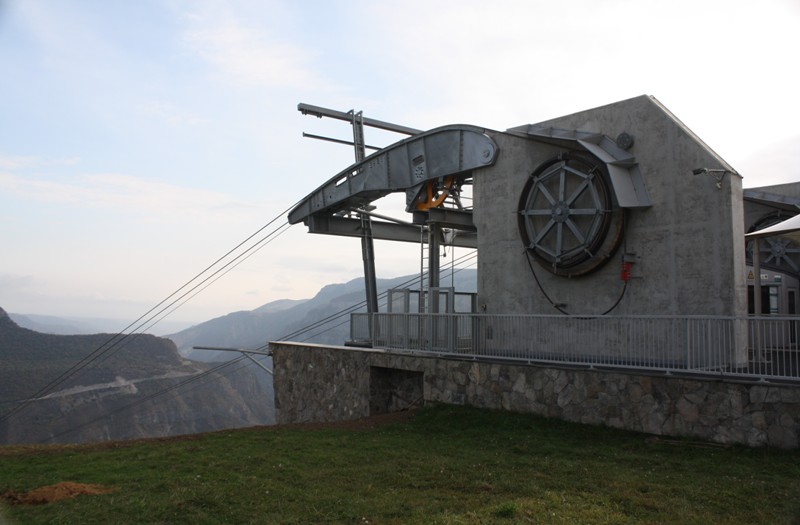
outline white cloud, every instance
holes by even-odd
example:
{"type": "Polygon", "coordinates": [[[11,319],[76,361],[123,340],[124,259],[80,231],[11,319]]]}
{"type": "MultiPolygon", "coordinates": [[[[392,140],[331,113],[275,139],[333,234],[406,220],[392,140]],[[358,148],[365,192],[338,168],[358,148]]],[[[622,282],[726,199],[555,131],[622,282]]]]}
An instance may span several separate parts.
{"type": "Polygon", "coordinates": [[[34,280],[32,276],[6,273],[0,273],[0,291],[7,294],[13,291],[17,291],[26,289],[30,287],[34,284],[34,280]]]}
{"type": "Polygon", "coordinates": [[[734,166],[744,178],[743,183],[745,187],[752,187],[797,182],[800,178],[800,134],[796,136],[777,142],[767,147],[756,150],[750,155],[744,158],[740,164],[734,166]]]}
{"type": "MultiPolygon", "coordinates": [[[[795,68],[787,67],[785,50],[798,48],[797,9],[792,12],[786,3],[756,4],[738,1],[698,2],[679,0],[658,7],[648,2],[576,0],[567,3],[518,1],[421,2],[410,0],[399,10],[397,2],[372,2],[365,5],[364,38],[372,44],[365,48],[365,59],[372,65],[371,76],[387,77],[393,88],[383,98],[385,107],[398,112],[408,124],[423,127],[452,123],[453,118],[499,129],[551,118],[643,94],[653,94],[684,119],[692,120],[678,105],[721,122],[720,137],[737,113],[745,111],[759,117],[772,130],[786,130],[792,120],[781,116],[781,108],[791,107],[798,76],[795,68]],[[407,38],[411,27],[419,38],[407,38]]],[[[702,136],[714,146],[716,137],[702,136]]],[[[400,119],[383,112],[384,119],[400,119]]]]}
{"type": "Polygon", "coordinates": [[[256,207],[256,203],[245,203],[223,193],[152,181],[128,175],[110,173],[85,175],[57,180],[22,176],[10,173],[0,173],[0,189],[21,198],[50,203],[57,203],[127,212],[157,221],[170,217],[180,216],[194,220],[201,218],[210,219],[209,215],[215,216],[214,220],[245,210],[250,212],[256,207]]]}
{"type": "Polygon", "coordinates": [[[120,57],[113,41],[102,36],[98,30],[92,9],[82,9],[56,2],[20,2],[16,6],[28,36],[33,38],[37,45],[38,57],[47,68],[60,72],[62,81],[69,82],[75,77],[99,78],[106,74],[106,70],[119,65],[120,57]]]}
{"type": "Polygon", "coordinates": [[[8,170],[12,171],[36,167],[67,165],[74,165],[80,163],[80,158],[76,157],[57,159],[46,159],[41,157],[31,156],[21,156],[7,155],[0,153],[0,170],[8,170]]]}
{"type": "Polygon", "coordinates": [[[0,154],[0,169],[9,170],[16,170],[40,164],[42,162],[37,157],[4,155],[0,154]]]}
{"type": "MultiPolygon", "coordinates": [[[[664,5],[630,0],[574,0],[567,3],[521,0],[439,0],[299,2],[284,0],[165,0],[128,7],[98,3],[89,10],[48,0],[14,3],[13,17],[27,45],[7,49],[28,76],[0,85],[19,88],[6,97],[6,149],[23,155],[0,155],[0,196],[6,229],[3,271],[33,277],[40,304],[52,309],[60,286],[70,285],[59,307],[69,311],[88,289],[107,299],[125,297],[143,307],[219,254],[291,202],[352,162],[352,150],[337,145],[301,140],[300,131],[347,139],[346,123],[301,117],[293,108],[297,102],[364,111],[366,116],[419,128],[462,122],[500,129],[551,118],[645,93],[654,95],[745,176],[746,187],[800,179],[795,123],[800,119],[794,93],[798,77],[789,51],[799,47],[797,1],[679,0],[664,5]],[[81,170],[62,168],[81,159],[58,159],[67,150],[83,155],[81,170]],[[259,194],[282,204],[258,203],[259,194]]],[[[346,281],[362,273],[359,240],[309,235],[300,224],[209,289],[192,315],[196,320],[282,297],[310,297],[325,283],[346,281]]],[[[382,277],[419,271],[419,251],[414,245],[376,243],[377,271],[382,277]]],[[[383,140],[371,129],[366,142],[383,145],[402,137],[383,140]]]]}
{"type": "Polygon", "coordinates": [[[184,39],[192,50],[218,70],[222,76],[233,83],[249,87],[278,87],[301,88],[320,83],[321,79],[316,76],[310,68],[314,57],[308,48],[273,35],[267,29],[250,27],[230,12],[221,12],[216,4],[213,9],[200,10],[186,17],[192,26],[185,31],[184,39]]]}
{"type": "Polygon", "coordinates": [[[209,122],[209,119],[178,107],[176,105],[162,101],[151,100],[139,104],[137,109],[143,114],[157,119],[173,127],[195,126],[201,124],[209,122]]]}

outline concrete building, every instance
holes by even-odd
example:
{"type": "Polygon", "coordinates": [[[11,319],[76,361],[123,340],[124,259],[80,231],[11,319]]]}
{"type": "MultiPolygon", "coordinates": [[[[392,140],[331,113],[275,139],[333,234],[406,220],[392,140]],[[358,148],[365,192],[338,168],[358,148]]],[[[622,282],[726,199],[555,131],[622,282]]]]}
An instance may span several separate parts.
{"type": "MultiPolygon", "coordinates": [[[[352,339],[368,349],[273,343],[278,422],[342,419],[402,408],[398,400],[438,401],[517,410],[659,434],[694,436],[717,441],[797,447],[800,434],[800,399],[796,319],[748,319],[748,271],[744,234],[800,210],[800,189],[797,185],[743,191],[740,175],[653,97],[642,96],[542,122],[496,131],[470,126],[447,126],[425,132],[396,127],[410,137],[364,158],[362,117],[352,113],[336,116],[353,123],[357,162],[327,181],[290,212],[290,223],[304,222],[312,233],[361,237],[369,313],[354,316],[352,339]],[[379,312],[372,245],[375,238],[422,244],[428,250],[427,283],[420,286],[417,310],[379,312]],[[443,243],[478,249],[477,295],[472,313],[457,313],[440,300],[439,251],[443,243]],[[399,221],[375,214],[372,202],[394,192],[405,192],[410,221],[399,221]]],[[[764,245],[767,277],[766,302],[771,313],[796,312],[800,256],[793,246],[778,241],[764,245]]],[[[320,117],[319,108],[299,108],[320,117]]]]}
{"type": "MultiPolygon", "coordinates": [[[[760,242],[761,304],[761,314],[772,314],[795,315],[798,311],[800,276],[800,247],[789,239],[778,237],[764,239],[760,242]]],[[[744,189],[744,221],[746,233],[750,233],[771,226],[796,215],[800,212],[800,182],[779,185],[744,189]]],[[[746,247],[748,293],[748,313],[755,313],[754,288],[755,277],[752,265],[754,241],[749,241],[746,247]]]]}
{"type": "MultiPolygon", "coordinates": [[[[478,231],[479,265],[479,301],[487,313],[557,314],[560,310],[579,315],[740,315],[746,314],[743,225],[742,220],[742,182],[737,173],[653,97],[643,96],[540,123],[536,128],[553,128],[600,134],[610,139],[620,137],[632,143],[625,151],[634,157],[649,202],[619,203],[619,191],[600,160],[592,156],[584,165],[567,166],[548,181],[535,181],[528,191],[534,193],[536,184],[549,189],[556,201],[557,183],[565,179],[567,196],[582,184],[610,193],[607,225],[596,228],[596,240],[579,238],[571,228],[560,227],[559,219],[577,223],[586,215],[572,215],[581,208],[595,209],[592,202],[564,206],[566,217],[558,218],[559,204],[550,205],[546,197],[532,203],[546,214],[519,218],[519,203],[527,182],[558,156],[583,149],[576,143],[563,142],[553,145],[526,137],[526,126],[491,135],[500,151],[496,165],[475,172],[475,221],[478,231]],[[562,254],[577,246],[585,262],[562,268],[538,246],[554,245],[560,232],[562,237],[562,254]],[[527,255],[539,263],[530,267],[520,235],[519,222],[540,220],[532,229],[536,234],[545,230],[547,220],[555,223],[527,255]],[[623,262],[631,264],[626,281],[621,278],[623,262]],[[692,172],[705,169],[718,176],[696,175],[692,172]],[[592,170],[597,174],[590,182],[585,179],[592,170]],[[589,250],[594,241],[597,250],[589,250]]],[[[580,232],[583,238],[593,234],[580,232]]]]}

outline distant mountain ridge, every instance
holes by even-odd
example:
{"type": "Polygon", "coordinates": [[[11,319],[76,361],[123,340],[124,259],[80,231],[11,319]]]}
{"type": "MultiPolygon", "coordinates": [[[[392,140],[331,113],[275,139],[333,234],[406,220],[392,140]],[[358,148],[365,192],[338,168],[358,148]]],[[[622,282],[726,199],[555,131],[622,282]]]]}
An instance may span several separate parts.
{"type": "MultiPolygon", "coordinates": [[[[223,361],[238,357],[236,353],[193,350],[193,346],[213,346],[250,349],[263,347],[271,340],[289,340],[340,345],[349,339],[350,311],[365,311],[364,281],[361,277],[345,283],[326,285],[311,300],[275,300],[250,311],[236,312],[195,325],[165,338],[137,333],[125,348],[108,359],[104,357],[48,394],[30,403],[19,418],[0,424],[0,443],[27,443],[51,440],[58,442],[77,442],[159,436],[274,423],[274,406],[271,377],[256,367],[233,366],[203,382],[180,388],[155,402],[136,404],[137,400],[156,394],[185,379],[200,375],[212,366],[198,361],[223,361]],[[136,407],[125,410],[133,402],[136,407]]],[[[111,339],[116,334],[60,335],[41,333],[18,325],[0,307],[0,414],[5,413],[19,402],[32,396],[42,387],[111,339]]],[[[379,294],[393,288],[416,288],[419,284],[419,275],[377,280],[379,294]]],[[[457,291],[474,292],[476,288],[476,269],[466,269],[454,274],[452,278],[457,291]]],[[[443,286],[450,285],[452,277],[443,275],[443,286]]],[[[271,366],[267,357],[263,364],[271,366]]]]}
{"type": "MultiPolygon", "coordinates": [[[[312,299],[298,301],[282,300],[271,302],[253,310],[236,312],[201,323],[182,331],[165,336],[174,341],[181,355],[200,360],[223,360],[236,356],[232,353],[194,350],[194,346],[256,349],[264,346],[270,340],[290,339],[321,344],[342,344],[349,339],[349,311],[365,311],[365,295],[363,278],[357,278],[345,283],[325,285],[312,299]],[[309,331],[304,329],[316,325],[320,326],[309,331]]],[[[377,283],[379,294],[393,288],[417,288],[419,284],[419,274],[388,279],[378,279],[377,283]]],[[[464,269],[453,275],[455,287],[458,291],[472,292],[476,290],[477,271],[473,269],[464,269]]],[[[450,285],[449,275],[442,277],[443,286],[450,285]]]]}
{"type": "Polygon", "coordinates": [[[266,304],[253,310],[253,312],[264,313],[269,313],[287,310],[308,301],[308,299],[295,300],[289,299],[281,299],[266,304]]]}
{"type": "Polygon", "coordinates": [[[28,403],[8,419],[0,422],[0,444],[48,442],[78,442],[162,436],[274,423],[274,406],[271,378],[257,368],[234,367],[186,387],[169,390],[180,382],[192,378],[200,378],[211,367],[207,364],[190,361],[180,356],[172,341],[147,334],[136,334],[128,337],[123,345],[109,346],[114,334],[66,335],[44,334],[18,326],[0,307],[0,412],[5,415],[24,402],[28,403]],[[79,362],[87,362],[93,356],[92,363],[72,375],[67,375],[79,362]],[[44,386],[63,378],[61,382],[42,395],[38,394],[44,386]],[[95,352],[103,347],[110,350],[102,355],[95,352]]]}
{"type": "MultiPolygon", "coordinates": [[[[8,312],[7,314],[18,326],[46,334],[65,335],[86,335],[100,333],[114,333],[123,330],[131,321],[122,319],[77,317],[65,317],[35,314],[24,314],[8,312]]],[[[192,323],[176,321],[161,321],[151,331],[156,335],[161,335],[184,329],[192,323]]]]}
{"type": "Polygon", "coordinates": [[[78,335],[96,333],[96,332],[87,327],[60,317],[29,314],[24,315],[20,314],[9,313],[7,314],[18,326],[42,333],[46,333],[64,335],[78,335]]]}

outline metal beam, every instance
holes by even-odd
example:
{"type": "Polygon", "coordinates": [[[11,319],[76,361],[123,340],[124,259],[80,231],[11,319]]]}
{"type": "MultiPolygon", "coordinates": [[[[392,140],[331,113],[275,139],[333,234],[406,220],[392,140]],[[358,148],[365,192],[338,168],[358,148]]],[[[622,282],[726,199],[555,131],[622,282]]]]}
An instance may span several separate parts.
{"type": "Polygon", "coordinates": [[[431,223],[436,223],[443,227],[455,229],[468,232],[477,232],[477,228],[474,224],[472,211],[459,210],[444,208],[432,208],[424,212],[414,212],[414,222],[418,224],[431,223]]]}
{"type": "MultiPolygon", "coordinates": [[[[312,138],[344,145],[355,146],[355,142],[312,134],[304,132],[303,131],[302,136],[306,138],[312,138]]],[[[381,148],[375,146],[365,145],[364,144],[364,148],[376,151],[380,150],[381,148]]]]}
{"type": "Polygon", "coordinates": [[[272,356],[272,351],[262,351],[256,350],[235,348],[223,347],[196,346],[191,347],[195,350],[220,351],[236,352],[245,353],[255,354],[259,355],[272,356]]]}
{"type": "Polygon", "coordinates": [[[237,352],[241,353],[243,356],[248,358],[265,371],[271,375],[275,375],[273,371],[266,367],[260,362],[250,355],[252,354],[268,356],[272,357],[272,352],[266,351],[252,350],[235,348],[217,347],[193,346],[194,350],[222,351],[237,352]]]}
{"type": "MultiPolygon", "coordinates": [[[[310,233],[362,238],[361,220],[335,216],[315,215],[305,221],[310,233]]],[[[420,226],[414,226],[403,224],[373,221],[371,226],[373,239],[406,242],[418,244],[420,240],[420,226]]],[[[467,231],[460,231],[452,244],[457,247],[477,249],[477,234],[467,231]]]]}
{"type": "MultiPolygon", "coordinates": [[[[318,118],[327,117],[345,121],[352,122],[353,118],[352,113],[343,112],[327,108],[301,103],[299,103],[297,109],[304,115],[308,115],[317,116],[318,118]]],[[[412,128],[382,121],[370,118],[363,117],[363,125],[394,132],[409,135],[414,135],[422,133],[422,130],[412,128]]]]}
{"type": "Polygon", "coordinates": [[[268,373],[274,376],[274,372],[266,367],[260,362],[250,355],[250,352],[245,351],[241,351],[243,355],[248,358],[258,366],[268,373]]]}
{"type": "Polygon", "coordinates": [[[800,209],[800,199],[793,197],[782,195],[772,193],[756,189],[743,189],[743,200],[771,207],[786,210],[795,213],[800,209]]]}

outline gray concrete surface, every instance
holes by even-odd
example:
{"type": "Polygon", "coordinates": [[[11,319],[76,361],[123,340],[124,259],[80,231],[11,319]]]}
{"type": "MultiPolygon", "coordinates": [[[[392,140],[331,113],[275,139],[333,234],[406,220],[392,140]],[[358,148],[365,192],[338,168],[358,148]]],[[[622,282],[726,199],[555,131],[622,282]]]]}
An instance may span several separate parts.
{"type": "MultiPolygon", "coordinates": [[[[691,174],[697,168],[733,169],[651,96],[642,96],[540,123],[548,126],[602,133],[614,139],[624,131],[634,137],[635,143],[629,151],[636,156],[653,204],[649,209],[628,209],[626,232],[622,246],[604,267],[589,275],[573,278],[556,276],[536,264],[534,269],[545,292],[569,313],[592,315],[603,313],[619,299],[624,287],[620,275],[622,253],[633,254],[632,276],[618,305],[611,313],[621,315],[746,315],[746,303],[742,187],[739,175],[725,174],[718,189],[714,176],[691,174]]],[[[564,149],[504,133],[492,133],[500,151],[497,163],[492,167],[480,170],[474,176],[474,214],[478,232],[479,253],[478,302],[489,314],[558,314],[539,288],[526,261],[518,229],[516,212],[525,181],[538,165],[564,149]]]]}

